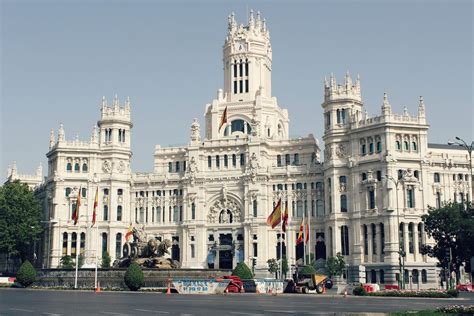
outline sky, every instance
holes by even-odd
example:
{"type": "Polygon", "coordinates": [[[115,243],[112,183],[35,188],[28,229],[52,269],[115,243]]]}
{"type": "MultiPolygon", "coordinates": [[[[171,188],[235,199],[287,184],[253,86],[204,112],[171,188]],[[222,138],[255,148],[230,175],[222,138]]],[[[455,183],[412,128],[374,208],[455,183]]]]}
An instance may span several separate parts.
{"type": "Polygon", "coordinates": [[[0,114],[0,178],[4,179],[8,165],[16,160],[19,174],[33,173],[40,162],[46,167],[50,128],[57,129],[63,122],[67,139],[89,140],[93,126],[100,117],[100,100],[104,94],[110,101],[116,93],[122,101],[129,95],[132,103],[132,171],[137,172],[152,171],[154,146],[184,145],[188,143],[192,118],[198,118],[204,131],[204,109],[223,85],[222,47],[227,30],[227,16],[234,11],[238,22],[246,24],[248,9],[259,10],[266,19],[270,33],[273,53],[272,92],[281,107],[289,109],[291,137],[313,134],[320,140],[323,132],[323,78],[333,73],[340,83],[348,69],[353,77],[360,73],[362,97],[370,116],[378,115],[386,91],[394,112],[402,113],[404,105],[412,115],[417,113],[418,99],[422,94],[426,105],[430,142],[445,143],[457,135],[470,143],[474,138],[473,117],[473,2],[468,0],[440,1],[223,1],[57,0],[0,0],[1,23],[0,114]]]}

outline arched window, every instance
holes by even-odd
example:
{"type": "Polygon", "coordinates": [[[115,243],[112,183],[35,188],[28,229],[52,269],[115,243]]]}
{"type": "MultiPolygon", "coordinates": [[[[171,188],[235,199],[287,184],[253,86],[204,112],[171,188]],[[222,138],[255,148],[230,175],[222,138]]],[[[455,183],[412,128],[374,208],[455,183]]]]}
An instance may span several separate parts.
{"type": "Polygon", "coordinates": [[[414,177],[418,179],[419,179],[419,172],[420,171],[416,170],[414,172],[414,177]]]}
{"type": "Polygon", "coordinates": [[[400,223],[399,228],[399,245],[400,249],[405,252],[407,250],[405,250],[404,233],[404,223],[400,223]]]}
{"type": "Polygon", "coordinates": [[[282,160],[281,157],[282,159],[281,155],[277,155],[277,167],[281,167],[282,165],[282,160]]]}
{"type": "Polygon", "coordinates": [[[228,166],[228,155],[224,155],[224,167],[227,168],[228,166]]]}
{"type": "Polygon", "coordinates": [[[294,155],[293,165],[299,165],[299,155],[300,154],[296,153],[294,155]]]}
{"type": "Polygon", "coordinates": [[[422,222],[418,223],[418,237],[417,235],[418,241],[418,251],[420,254],[423,246],[423,233],[424,227],[422,222]]]}
{"type": "Polygon", "coordinates": [[[117,208],[117,221],[122,221],[122,211],[123,209],[121,205],[118,205],[117,208]]]}
{"type": "Polygon", "coordinates": [[[412,272],[412,281],[414,284],[418,284],[419,282],[419,273],[418,269],[413,269],[412,272]]]}
{"type": "Polygon", "coordinates": [[[69,172],[72,172],[72,164],[69,162],[68,161],[66,169],[68,173],[69,172]]]}
{"type": "Polygon", "coordinates": [[[208,156],[208,168],[211,168],[212,166],[212,157],[210,156],[208,156]]]}
{"type": "Polygon", "coordinates": [[[66,232],[64,232],[63,235],[62,253],[63,256],[67,255],[68,239],[68,233],[66,232]]]}
{"type": "Polygon", "coordinates": [[[421,275],[421,279],[422,283],[427,283],[428,281],[427,274],[427,270],[423,269],[422,270],[421,275]]]}
{"type": "Polygon", "coordinates": [[[340,196],[340,205],[341,203],[340,208],[341,212],[347,212],[347,199],[346,194],[345,196],[344,194],[340,196]]]}
{"type": "Polygon", "coordinates": [[[251,127],[247,122],[242,119],[236,119],[231,122],[231,133],[238,132],[240,132],[250,134],[251,132],[251,127]]]}
{"type": "Polygon", "coordinates": [[[245,155],[246,154],[242,153],[240,155],[240,166],[245,166],[245,155]]]}
{"type": "Polygon", "coordinates": [[[77,246],[77,233],[75,232],[72,233],[71,244],[71,256],[74,257],[76,256],[77,246]]]}
{"type": "Polygon", "coordinates": [[[220,156],[218,155],[217,154],[215,158],[216,162],[216,167],[219,168],[220,168],[220,156]]]}
{"type": "Polygon", "coordinates": [[[374,143],[372,142],[370,142],[369,147],[369,153],[372,154],[374,153],[374,143]]]}
{"type": "Polygon", "coordinates": [[[298,200],[296,204],[297,209],[296,210],[297,213],[296,214],[297,217],[302,217],[303,215],[303,202],[300,200],[298,200]]]}
{"type": "MultiPolygon", "coordinates": [[[[382,150],[382,146],[381,141],[377,141],[376,146],[377,153],[380,153],[382,150]]],[[[383,271],[382,269],[381,272],[383,271]]]]}
{"type": "Polygon", "coordinates": [[[168,172],[171,173],[172,171],[172,162],[168,162],[168,172]]]}
{"type": "Polygon", "coordinates": [[[364,224],[363,227],[363,234],[364,250],[364,255],[368,255],[368,230],[367,225],[364,224]]]}
{"type": "Polygon", "coordinates": [[[196,208],[195,203],[192,203],[191,208],[191,219],[193,219],[194,220],[196,216],[196,208]]]}
{"type": "Polygon", "coordinates": [[[178,160],[175,164],[175,172],[180,172],[180,163],[178,160]]]}
{"type": "Polygon", "coordinates": [[[319,199],[317,200],[316,201],[316,212],[318,217],[320,217],[324,216],[324,205],[323,200],[319,199]]]}
{"type": "Polygon", "coordinates": [[[222,209],[219,215],[219,223],[221,223],[228,224],[233,223],[233,216],[230,210],[228,209],[222,209]]]}
{"type": "Polygon", "coordinates": [[[373,255],[377,255],[377,248],[376,231],[376,226],[373,222],[371,225],[372,239],[372,253],[373,255]]]}
{"type": "Polygon", "coordinates": [[[344,225],[342,226],[341,227],[341,251],[342,255],[349,255],[349,233],[348,226],[344,225]]]}
{"type": "Polygon", "coordinates": [[[82,168],[82,172],[86,173],[87,171],[88,173],[88,167],[87,163],[83,163],[82,168]]]}
{"type": "Polygon", "coordinates": [[[416,142],[412,142],[412,149],[413,151],[417,151],[417,143],[416,142]]]}
{"type": "Polygon", "coordinates": [[[104,256],[104,254],[108,252],[108,248],[107,233],[103,232],[105,233],[102,233],[102,256],[104,256]]]}
{"type": "Polygon", "coordinates": [[[384,278],[384,271],[382,268],[380,271],[380,283],[383,284],[385,283],[384,278]]]}
{"type": "Polygon", "coordinates": [[[346,176],[340,176],[339,179],[340,184],[345,184],[347,183],[347,179],[346,176]]]}
{"type": "Polygon", "coordinates": [[[401,145],[400,141],[397,140],[396,143],[396,150],[400,151],[401,149],[401,145]]]}
{"type": "Polygon", "coordinates": [[[384,224],[382,223],[380,223],[380,232],[381,248],[381,254],[385,254],[385,237],[384,224]]]}
{"type": "Polygon", "coordinates": [[[404,141],[404,150],[407,151],[409,150],[409,146],[408,141],[404,141]]]}
{"type": "Polygon", "coordinates": [[[366,144],[365,143],[361,145],[361,155],[364,155],[362,156],[366,155],[366,144]]]}
{"type": "Polygon", "coordinates": [[[253,200],[253,217],[257,217],[257,200],[253,200]]]}
{"type": "Polygon", "coordinates": [[[82,187],[81,192],[82,197],[84,197],[84,199],[87,195],[87,188],[83,188],[82,187]]]}
{"type": "Polygon", "coordinates": [[[80,235],[80,255],[84,256],[85,250],[85,248],[86,236],[84,232],[83,231],[80,235]]]}
{"type": "Polygon", "coordinates": [[[237,162],[236,158],[236,154],[233,154],[232,157],[232,166],[235,167],[236,167],[236,160],[237,162]]]}
{"type": "Polygon", "coordinates": [[[80,167],[79,163],[75,163],[74,167],[74,171],[76,172],[80,172],[80,167]]]}
{"type": "Polygon", "coordinates": [[[108,221],[108,205],[104,205],[103,208],[103,219],[104,221],[108,221]]]}
{"type": "Polygon", "coordinates": [[[65,188],[65,196],[68,197],[69,197],[69,196],[71,192],[71,188],[70,187],[66,187],[68,188],[65,188]]]}
{"type": "Polygon", "coordinates": [[[115,257],[116,259],[121,258],[122,239],[122,235],[121,233],[117,233],[116,236],[115,254],[115,257]]]}

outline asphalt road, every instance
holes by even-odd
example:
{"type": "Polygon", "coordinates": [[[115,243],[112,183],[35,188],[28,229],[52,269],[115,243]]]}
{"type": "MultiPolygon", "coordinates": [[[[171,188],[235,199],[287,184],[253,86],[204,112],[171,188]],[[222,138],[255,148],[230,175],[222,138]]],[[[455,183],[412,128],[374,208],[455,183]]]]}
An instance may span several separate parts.
{"type": "Polygon", "coordinates": [[[292,294],[273,296],[265,294],[231,294],[227,296],[219,295],[181,295],[177,294],[167,295],[159,293],[107,292],[98,293],[77,291],[34,290],[22,289],[0,289],[0,315],[147,315],[203,315],[207,316],[216,315],[283,315],[287,314],[300,315],[340,315],[344,312],[368,312],[377,313],[408,310],[433,309],[439,306],[457,304],[474,305],[474,294],[463,294],[463,299],[426,299],[347,297],[348,298],[310,294],[292,294]]]}

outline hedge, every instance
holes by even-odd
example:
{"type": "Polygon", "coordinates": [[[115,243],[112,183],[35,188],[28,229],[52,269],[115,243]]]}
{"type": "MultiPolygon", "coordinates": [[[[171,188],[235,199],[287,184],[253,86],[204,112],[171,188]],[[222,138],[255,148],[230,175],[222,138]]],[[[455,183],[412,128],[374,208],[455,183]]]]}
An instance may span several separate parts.
{"type": "Polygon", "coordinates": [[[366,294],[367,296],[390,297],[415,297],[436,298],[452,298],[458,296],[458,292],[454,290],[454,292],[424,291],[398,291],[391,291],[371,292],[366,294]]]}

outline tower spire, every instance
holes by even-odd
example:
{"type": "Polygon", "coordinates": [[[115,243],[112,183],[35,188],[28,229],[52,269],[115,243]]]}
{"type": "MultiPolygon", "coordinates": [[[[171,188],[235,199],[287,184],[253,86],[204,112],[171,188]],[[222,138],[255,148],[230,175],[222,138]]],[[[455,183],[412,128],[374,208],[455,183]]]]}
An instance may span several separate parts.
{"type": "Polygon", "coordinates": [[[58,132],[58,142],[64,141],[65,139],[65,135],[63,123],[60,123],[60,126],[58,132]]]}
{"type": "Polygon", "coordinates": [[[49,148],[50,150],[53,146],[54,148],[55,142],[55,138],[54,129],[51,129],[50,134],[50,139],[49,148]]]}
{"type": "Polygon", "coordinates": [[[390,115],[391,111],[391,107],[389,103],[387,93],[384,93],[383,100],[382,111],[382,115],[390,115]]]}

